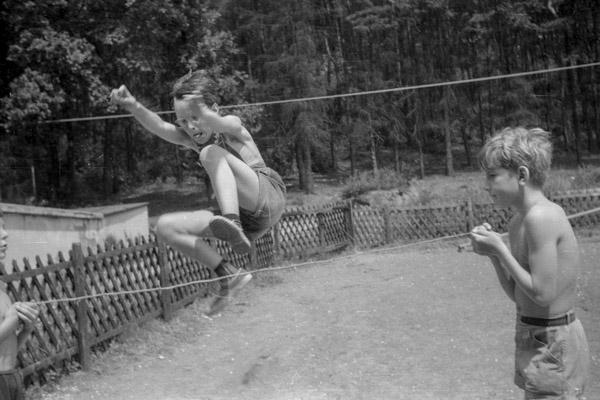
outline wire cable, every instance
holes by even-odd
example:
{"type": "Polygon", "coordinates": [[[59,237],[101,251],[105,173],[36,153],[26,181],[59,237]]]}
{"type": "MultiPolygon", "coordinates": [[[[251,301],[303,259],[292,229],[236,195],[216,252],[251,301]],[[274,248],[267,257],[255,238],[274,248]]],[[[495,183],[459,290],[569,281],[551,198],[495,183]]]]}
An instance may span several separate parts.
{"type": "MultiPolygon", "coordinates": [[[[254,107],[270,105],[333,99],[378,94],[407,91],[420,89],[460,85],[470,83],[482,82],[542,74],[547,73],[552,73],[576,69],[597,67],[600,66],[600,61],[591,63],[529,71],[515,73],[473,78],[442,82],[407,86],[393,88],[363,91],[340,94],[307,97],[250,103],[244,103],[236,105],[231,105],[219,106],[219,109],[226,109],[248,107],[254,107]]],[[[58,119],[38,122],[41,124],[54,124],[76,122],[103,120],[125,118],[131,118],[132,114],[117,114],[113,115],[82,117],[58,119]]],[[[175,111],[159,111],[155,113],[161,115],[168,114],[173,114],[175,111]]]]}

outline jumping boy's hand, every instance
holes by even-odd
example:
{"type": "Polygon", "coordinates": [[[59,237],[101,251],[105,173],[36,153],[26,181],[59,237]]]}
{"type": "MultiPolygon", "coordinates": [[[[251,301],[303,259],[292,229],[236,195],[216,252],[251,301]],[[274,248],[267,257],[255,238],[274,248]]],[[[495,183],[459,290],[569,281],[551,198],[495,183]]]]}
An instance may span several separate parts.
{"type": "Polygon", "coordinates": [[[125,85],[121,85],[118,89],[114,89],[111,91],[110,98],[111,103],[118,105],[126,109],[135,105],[136,101],[135,97],[131,94],[125,85]]]}
{"type": "Polygon", "coordinates": [[[492,256],[497,255],[504,244],[502,240],[502,236],[496,232],[494,232],[488,223],[484,223],[484,224],[477,226],[471,230],[470,235],[473,251],[478,254],[483,255],[492,256]]]}

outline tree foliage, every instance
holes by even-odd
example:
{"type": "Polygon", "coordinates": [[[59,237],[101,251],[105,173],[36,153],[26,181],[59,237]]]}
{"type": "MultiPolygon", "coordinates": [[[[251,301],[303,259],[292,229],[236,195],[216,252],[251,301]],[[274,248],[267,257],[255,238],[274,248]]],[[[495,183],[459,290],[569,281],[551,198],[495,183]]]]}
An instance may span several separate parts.
{"type": "Polygon", "coordinates": [[[600,4],[594,0],[470,0],[460,1],[438,0],[167,0],[90,1],[56,0],[24,1],[6,0],[0,8],[3,36],[0,87],[2,124],[0,193],[6,200],[20,200],[32,195],[55,204],[74,205],[109,201],[125,185],[174,177],[179,180],[198,174],[195,155],[154,138],[129,119],[47,123],[52,120],[120,113],[105,102],[110,89],[124,83],[149,109],[170,110],[169,90],[173,81],[190,70],[204,68],[220,82],[220,104],[240,106],[226,111],[240,114],[255,137],[268,162],[284,174],[297,174],[302,189],[313,191],[312,173],[336,170],[349,163],[351,173],[390,167],[398,173],[424,173],[427,159],[444,157],[447,174],[453,172],[458,159],[470,163],[480,143],[492,132],[506,125],[539,125],[553,131],[557,150],[578,163],[600,149],[600,109],[598,67],[436,88],[250,107],[246,103],[336,95],[505,74],[600,61],[600,4]],[[31,193],[32,180],[36,181],[37,193],[31,193]]]}

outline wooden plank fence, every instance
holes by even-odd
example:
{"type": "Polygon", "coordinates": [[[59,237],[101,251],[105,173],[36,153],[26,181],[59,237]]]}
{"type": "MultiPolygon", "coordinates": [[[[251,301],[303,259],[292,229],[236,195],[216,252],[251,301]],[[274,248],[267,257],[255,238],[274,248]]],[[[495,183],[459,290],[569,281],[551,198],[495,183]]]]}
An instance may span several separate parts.
{"type": "MultiPolygon", "coordinates": [[[[55,261],[50,255],[45,263],[37,255],[33,266],[27,258],[20,265],[14,261],[10,273],[0,262],[0,279],[7,283],[7,292],[13,301],[32,301],[39,302],[86,296],[96,296],[79,300],[48,303],[40,306],[40,318],[31,340],[19,354],[23,375],[33,380],[42,380],[47,371],[60,369],[77,361],[85,369],[89,366],[91,352],[104,346],[131,326],[161,316],[168,321],[176,310],[208,294],[210,283],[187,284],[212,277],[209,269],[151,237],[85,250],[74,243],[67,259],[61,252],[55,261]],[[98,296],[102,293],[129,291],[120,296],[98,296]],[[178,285],[182,286],[164,290],[159,289],[178,285]]],[[[253,243],[251,253],[243,256],[234,254],[226,243],[211,238],[208,242],[236,265],[252,269],[269,267],[283,260],[296,260],[317,255],[321,256],[349,247],[368,248],[395,243],[409,243],[468,232],[476,224],[487,220],[497,231],[506,231],[511,211],[498,208],[491,204],[473,204],[468,201],[462,204],[404,209],[377,208],[345,202],[310,208],[289,208],[271,232],[253,243]]],[[[570,214],[600,207],[600,189],[552,196],[570,214]]],[[[600,226],[600,211],[571,221],[575,228],[596,229],[600,226]]]]}

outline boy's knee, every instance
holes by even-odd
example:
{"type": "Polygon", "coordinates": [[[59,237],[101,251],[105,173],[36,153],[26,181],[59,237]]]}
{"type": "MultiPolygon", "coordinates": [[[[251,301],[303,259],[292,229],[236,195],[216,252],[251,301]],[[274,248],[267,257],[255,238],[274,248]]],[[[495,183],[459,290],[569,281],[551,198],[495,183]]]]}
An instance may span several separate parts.
{"type": "Polygon", "coordinates": [[[159,239],[168,239],[173,234],[174,230],[174,226],[172,217],[168,214],[164,214],[159,217],[156,223],[156,233],[159,239]]]}
{"type": "Polygon", "coordinates": [[[222,158],[224,149],[218,145],[213,144],[205,146],[200,152],[199,159],[203,166],[204,166],[222,158]]]}

